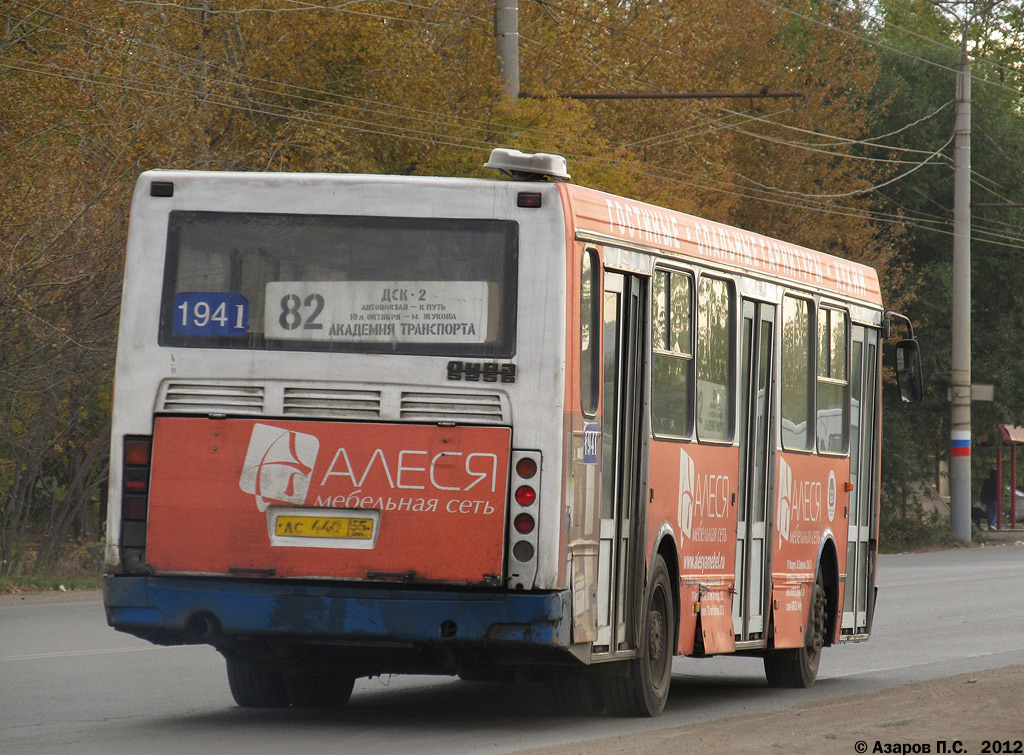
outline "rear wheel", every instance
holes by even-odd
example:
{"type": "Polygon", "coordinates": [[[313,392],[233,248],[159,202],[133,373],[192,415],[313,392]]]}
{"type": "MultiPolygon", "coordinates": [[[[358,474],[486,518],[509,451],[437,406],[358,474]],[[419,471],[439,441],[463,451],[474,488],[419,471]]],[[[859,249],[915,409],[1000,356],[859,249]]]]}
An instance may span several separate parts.
{"type": "Polygon", "coordinates": [[[289,699],[282,674],[265,670],[253,662],[226,658],[227,674],[231,694],[237,705],[244,707],[271,708],[288,707],[289,699]]]}
{"type": "Polygon", "coordinates": [[[659,716],[666,704],[670,686],[676,620],[670,575],[663,559],[659,554],[653,562],[645,599],[645,609],[637,657],[631,661],[628,676],[605,678],[603,688],[607,708],[612,714],[645,717],[659,716]]]}
{"type": "Polygon", "coordinates": [[[819,577],[814,584],[806,634],[805,645],[801,648],[770,651],[764,658],[765,673],[769,685],[778,688],[810,688],[816,680],[825,639],[825,622],[827,610],[827,599],[819,577]]]}
{"type": "Polygon", "coordinates": [[[590,669],[564,669],[553,673],[548,680],[548,684],[552,691],[555,704],[559,712],[569,715],[594,715],[600,713],[602,706],[602,701],[598,678],[590,669]]]}

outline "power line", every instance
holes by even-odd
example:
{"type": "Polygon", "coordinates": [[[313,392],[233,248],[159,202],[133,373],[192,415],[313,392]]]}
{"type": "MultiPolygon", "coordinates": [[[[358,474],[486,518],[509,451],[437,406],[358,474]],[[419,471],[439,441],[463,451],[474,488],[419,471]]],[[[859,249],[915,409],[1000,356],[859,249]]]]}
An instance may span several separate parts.
{"type": "MultiPolygon", "coordinates": [[[[250,83],[254,91],[277,96],[282,93],[262,85],[274,85],[287,88],[297,95],[314,95],[313,104],[337,106],[339,100],[354,102],[384,116],[392,117],[397,113],[404,117],[432,124],[437,123],[438,112],[416,109],[411,107],[335,93],[320,89],[290,84],[254,76],[226,69],[218,64],[183,54],[132,38],[131,44],[141,46],[163,55],[168,55],[182,62],[197,65],[202,64],[207,70],[233,76],[250,83]]],[[[128,41],[105,29],[87,24],[59,14],[52,14],[55,18],[113,38],[122,43],[128,41]]],[[[465,123],[469,127],[491,129],[495,127],[494,122],[455,116],[447,116],[457,127],[465,123]]],[[[196,78],[195,72],[169,66],[143,58],[136,58],[142,63],[186,77],[196,78]]],[[[59,30],[52,30],[57,34],[79,42],[89,41],[59,30]]],[[[210,76],[202,76],[202,82],[209,84],[226,83],[210,76]]],[[[40,10],[19,0],[11,1],[30,9],[40,10]]],[[[149,3],[151,0],[135,0],[139,3],[149,3]]]]}
{"type": "MultiPolygon", "coordinates": [[[[492,140],[485,140],[468,136],[443,135],[437,130],[398,127],[399,133],[393,133],[376,122],[335,114],[322,114],[312,115],[307,109],[268,103],[254,100],[244,105],[219,95],[210,95],[210,104],[239,110],[257,112],[316,125],[331,126],[341,124],[357,132],[408,139],[434,144],[482,149],[498,145],[492,140]]],[[[109,86],[119,86],[123,89],[175,97],[180,101],[190,101],[194,99],[194,91],[182,87],[168,86],[158,87],[153,85],[139,86],[137,82],[125,78],[102,81],[94,74],[73,71],[61,74],[52,70],[35,69],[12,64],[13,69],[44,75],[57,75],[74,80],[109,86]]],[[[835,198],[828,195],[809,195],[784,199],[785,191],[766,186],[755,194],[745,191],[728,191],[719,186],[689,182],[692,186],[709,191],[731,193],[744,198],[760,201],[772,201],[785,206],[839,214],[851,214],[848,210],[838,210],[833,206],[811,206],[804,202],[793,202],[791,198],[810,199],[835,198]],[[773,191],[777,194],[768,199],[773,191]]],[[[351,98],[338,97],[377,106],[369,108],[369,112],[384,116],[392,108],[410,111],[411,115],[401,114],[414,120],[430,121],[431,125],[436,125],[437,113],[351,98]]],[[[242,77],[246,80],[290,89],[297,92],[307,92],[332,98],[314,102],[326,106],[337,106],[332,93],[305,87],[294,87],[280,82],[252,77],[242,77]]],[[[870,144],[871,141],[883,138],[888,135],[861,140],[851,140],[811,131],[769,121],[748,115],[749,119],[762,120],[770,124],[836,140],[840,143],[859,144],[889,149],[897,148],[870,144]]],[[[197,63],[197,59],[175,53],[156,46],[132,40],[132,44],[145,46],[164,55],[169,55],[184,62],[197,63]]],[[[450,126],[464,127],[468,124],[495,129],[495,124],[485,121],[455,117],[450,126]]],[[[877,213],[865,214],[858,210],[852,214],[881,222],[907,222],[907,218],[884,218],[877,213]]],[[[140,58],[140,62],[175,72],[180,75],[195,78],[194,72],[167,66],[140,58]]],[[[622,164],[607,160],[599,161],[587,156],[576,157],[579,162],[600,165],[622,164]]],[[[106,35],[123,43],[125,39],[106,30],[85,24],[79,25],[106,35]]],[[[264,86],[253,86],[255,92],[280,96],[281,92],[264,86]]],[[[208,68],[235,76],[235,72],[208,63],[208,68]]],[[[678,181],[679,172],[668,175],[659,176],[664,180],[678,181]]],[[[650,175],[650,166],[630,170],[650,175]]],[[[740,133],[756,138],[763,138],[758,134],[736,129],[740,133]]],[[[36,10],[41,10],[18,0],[13,0],[24,7],[36,10]]],[[[806,148],[806,144],[791,142],[789,146],[806,148]]],[[[207,77],[206,82],[219,85],[219,80],[207,77]]],[[[77,23],[73,19],[62,17],[67,23],[77,23]]],[[[24,63],[11,58],[4,58],[13,63],[24,63]]],[[[915,124],[909,124],[894,133],[915,124]]],[[[738,117],[743,114],[731,113],[738,117]]],[[[922,220],[910,222],[930,222],[922,220]]],[[[784,140],[776,140],[784,144],[784,140]]]]}
{"type": "MultiPolygon", "coordinates": [[[[322,3],[304,2],[300,0],[282,0],[291,3],[297,7],[285,8],[252,8],[230,9],[204,8],[172,2],[168,0],[120,0],[121,4],[180,10],[192,14],[201,13],[207,16],[257,14],[275,14],[316,11],[331,11],[354,12],[348,9],[354,5],[366,3],[371,0],[349,0],[337,3],[322,3]]],[[[406,0],[374,0],[374,2],[384,2],[416,9],[435,10],[432,6],[413,3],[406,0]]],[[[361,13],[359,15],[405,20],[398,17],[378,16],[377,14],[361,13]]]]}
{"type": "Polygon", "coordinates": [[[751,116],[750,120],[763,120],[773,126],[834,141],[830,142],[786,142],[792,146],[803,146],[819,148],[833,146],[863,146],[895,151],[923,154],[931,154],[926,150],[918,150],[888,145],[873,143],[894,136],[936,116],[951,105],[953,101],[947,101],[931,113],[885,134],[869,137],[854,139],[813,131],[799,127],[751,116]]]}
{"type": "MultiPolygon", "coordinates": [[[[807,15],[779,5],[769,0],[756,0],[762,4],[820,26],[832,32],[845,35],[901,56],[907,57],[927,65],[956,74],[958,70],[953,66],[947,66],[937,62],[926,59],[867,36],[836,27],[807,15]]],[[[1024,91],[1018,89],[977,77],[972,74],[971,79],[981,83],[1002,89],[1020,96],[1024,96],[1024,91]]],[[[913,33],[899,27],[894,27],[908,33],[913,33]]],[[[952,52],[952,48],[944,48],[952,52]]],[[[884,23],[885,19],[878,19],[884,23]]]]}
{"type": "Polygon", "coordinates": [[[747,99],[770,98],[802,98],[802,93],[791,91],[771,92],[766,87],[757,92],[664,92],[630,93],[621,92],[615,93],[560,93],[552,95],[522,95],[526,97],[586,100],[674,100],[747,99]]]}
{"type": "MultiPolygon", "coordinates": [[[[931,162],[933,158],[942,156],[942,150],[949,146],[952,141],[952,137],[943,146],[905,172],[899,175],[874,185],[863,188],[841,193],[822,193],[812,194],[782,189],[778,187],[769,187],[774,191],[790,196],[818,199],[834,199],[864,195],[878,190],[905,178],[931,162]]],[[[754,180],[737,173],[735,174],[756,185],[754,180]]]]}
{"type": "MultiPolygon", "coordinates": [[[[703,67],[711,68],[727,76],[743,75],[723,69],[707,60],[698,58],[665,46],[646,38],[631,33],[620,26],[609,24],[547,0],[534,0],[537,4],[572,16],[605,31],[620,35],[624,38],[639,42],[661,53],[696,63],[703,67]]],[[[745,79],[748,83],[760,88],[764,82],[757,82],[750,79],[745,79]]]]}
{"type": "MultiPolygon", "coordinates": [[[[719,108],[727,113],[727,115],[694,124],[684,129],[679,129],[659,134],[629,143],[624,146],[639,147],[658,147],[676,143],[698,137],[707,136],[715,132],[730,129],[734,124],[728,122],[732,119],[736,119],[737,124],[752,120],[767,120],[763,117],[752,115],[750,111],[729,111],[724,108],[719,108]]],[[[791,107],[771,114],[772,118],[792,111],[791,107]]]]}

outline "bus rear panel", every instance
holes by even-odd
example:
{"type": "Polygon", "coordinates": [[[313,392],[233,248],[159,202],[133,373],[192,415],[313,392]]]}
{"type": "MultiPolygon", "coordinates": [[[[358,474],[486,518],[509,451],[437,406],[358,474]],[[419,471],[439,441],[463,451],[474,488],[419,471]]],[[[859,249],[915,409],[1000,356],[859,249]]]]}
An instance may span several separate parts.
{"type": "Polygon", "coordinates": [[[519,208],[520,187],[503,182],[419,181],[398,178],[153,172],[139,178],[131,222],[116,379],[106,602],[112,625],[159,642],[211,642],[236,659],[260,662],[268,643],[357,645],[361,673],[432,669],[450,673],[486,648],[563,649],[569,645],[567,599],[559,586],[556,554],[537,546],[540,531],[557,532],[562,406],[550,386],[561,383],[561,343],[541,334],[564,331],[559,280],[564,279],[564,222],[555,187],[540,187],[547,208],[519,208]],[[553,294],[520,301],[522,287],[553,294]]]}

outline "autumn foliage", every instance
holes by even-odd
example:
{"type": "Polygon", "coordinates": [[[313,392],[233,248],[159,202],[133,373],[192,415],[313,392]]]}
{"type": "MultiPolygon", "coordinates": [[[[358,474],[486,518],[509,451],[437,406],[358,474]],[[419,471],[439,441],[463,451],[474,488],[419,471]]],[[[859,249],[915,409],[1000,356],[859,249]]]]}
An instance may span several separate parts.
{"type": "Polygon", "coordinates": [[[72,541],[99,539],[108,435],[108,407],[128,206],[136,174],[148,168],[485,175],[482,164],[495,145],[565,154],[575,181],[762,232],[876,266],[891,300],[905,294],[896,226],[873,223],[871,187],[890,175],[887,163],[860,159],[850,141],[871,132],[874,110],[868,99],[879,73],[875,50],[853,33],[863,20],[853,11],[807,0],[773,3],[733,0],[620,3],[586,0],[524,0],[519,10],[523,98],[513,102],[503,97],[495,59],[492,1],[450,0],[422,3],[267,0],[9,0],[0,6],[0,574],[56,563],[72,541]],[[561,98],[560,93],[797,93],[801,96],[597,101],[561,98]]]}

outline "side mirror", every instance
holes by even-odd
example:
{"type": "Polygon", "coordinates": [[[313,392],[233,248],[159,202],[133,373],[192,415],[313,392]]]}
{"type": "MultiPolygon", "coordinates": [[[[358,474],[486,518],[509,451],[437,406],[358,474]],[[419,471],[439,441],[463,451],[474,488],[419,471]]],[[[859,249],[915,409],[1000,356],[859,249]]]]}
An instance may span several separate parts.
{"type": "Polygon", "coordinates": [[[896,368],[896,373],[901,399],[906,403],[917,403],[921,401],[923,396],[923,385],[921,363],[918,343],[914,338],[899,340],[895,346],[896,368]]]}

